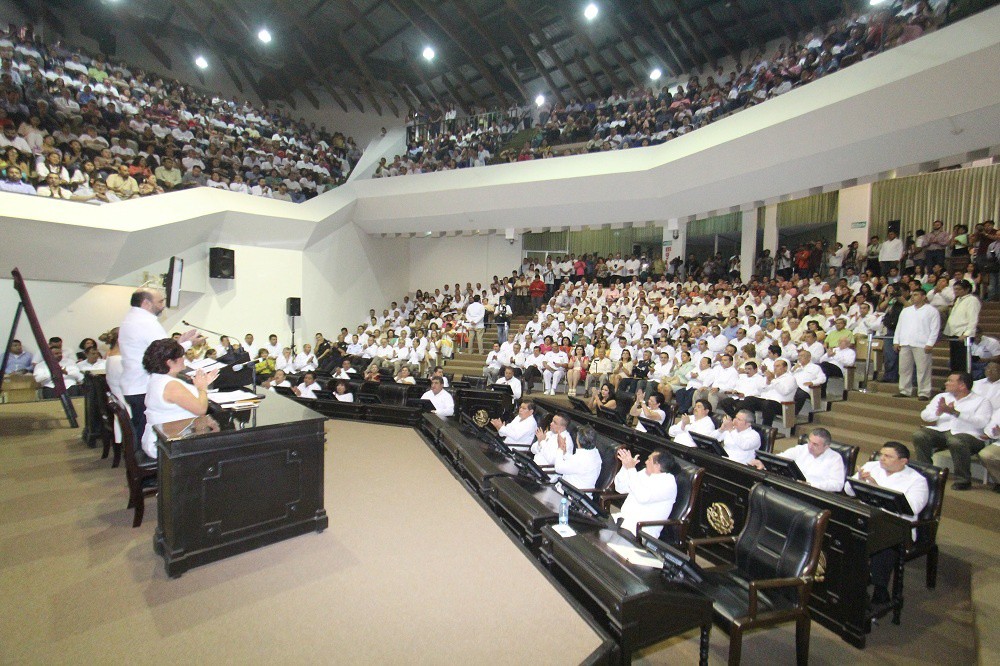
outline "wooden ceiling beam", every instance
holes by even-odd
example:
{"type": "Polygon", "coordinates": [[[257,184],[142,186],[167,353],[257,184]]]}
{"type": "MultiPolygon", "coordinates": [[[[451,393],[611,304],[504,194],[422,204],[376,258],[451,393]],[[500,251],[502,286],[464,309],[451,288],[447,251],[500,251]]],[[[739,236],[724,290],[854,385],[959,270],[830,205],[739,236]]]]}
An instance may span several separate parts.
{"type": "MultiPolygon", "coordinates": [[[[435,43],[433,31],[420,15],[412,11],[411,6],[402,0],[389,0],[392,6],[429,42],[435,43]]],[[[443,48],[438,48],[435,60],[442,64],[441,76],[447,87],[452,86],[451,82],[443,77],[443,73],[446,69],[456,73],[462,65],[453,66],[442,52],[443,48]]],[[[458,77],[472,100],[482,104],[482,99],[472,86],[468,83],[463,75],[458,77]]],[[[452,94],[456,101],[468,113],[463,100],[454,91],[452,94]]]]}
{"type": "Polygon", "coordinates": [[[690,57],[687,53],[682,57],[680,53],[673,48],[671,37],[664,32],[667,23],[660,17],[655,8],[649,0],[641,0],[638,4],[638,8],[644,16],[645,21],[641,16],[637,23],[647,26],[651,26],[652,31],[670,52],[679,66],[678,73],[689,70],[692,67],[696,67],[698,63],[690,57]]]}
{"type": "Polygon", "coordinates": [[[570,13],[569,9],[564,7],[563,10],[563,18],[577,39],[583,44],[585,52],[589,53],[593,57],[608,80],[609,84],[612,89],[618,89],[627,88],[627,82],[623,82],[614,74],[612,69],[604,58],[600,50],[595,44],[587,32],[586,26],[581,23],[578,18],[570,13]]]}
{"type": "Polygon", "coordinates": [[[795,41],[796,37],[796,30],[793,24],[786,17],[774,0],[766,0],[766,5],[770,14],[777,24],[782,26],[786,35],[790,41],[795,41]]]}
{"type": "Polygon", "coordinates": [[[713,15],[709,7],[705,7],[702,12],[710,29],[725,48],[734,61],[740,61],[738,50],[713,15]]]}
{"type": "Polygon", "coordinates": [[[538,72],[542,75],[552,93],[560,104],[565,104],[566,101],[562,95],[561,91],[535,53],[534,48],[518,28],[511,23],[508,23],[511,34],[513,34],[524,52],[538,72]]]}
{"type": "Polygon", "coordinates": [[[739,0],[730,0],[730,6],[734,11],[739,22],[748,36],[748,45],[756,46],[761,51],[766,47],[766,40],[753,26],[752,19],[747,12],[739,0]]]}
{"type": "Polygon", "coordinates": [[[495,40],[491,31],[486,29],[476,13],[471,9],[466,0],[453,0],[454,7],[464,21],[473,27],[476,32],[488,45],[491,53],[499,62],[502,68],[506,73],[508,78],[517,88],[523,99],[527,100],[529,96],[521,81],[517,71],[512,62],[503,51],[501,46],[495,40]]]}
{"type": "Polygon", "coordinates": [[[714,54],[708,46],[704,38],[697,28],[693,25],[689,19],[686,11],[680,0],[670,0],[678,15],[678,20],[680,24],[690,35],[703,54],[706,62],[710,63],[713,68],[717,67],[717,60],[714,54]]]}
{"type": "Polygon", "coordinates": [[[564,79],[576,95],[581,100],[585,98],[583,91],[577,84],[574,76],[570,74],[566,65],[540,25],[531,18],[521,7],[517,0],[506,0],[506,6],[524,23],[540,44],[547,52],[564,79]]]}
{"type": "Polygon", "coordinates": [[[586,63],[585,58],[581,52],[577,50],[574,55],[574,62],[579,69],[583,72],[586,78],[594,89],[595,93],[599,96],[603,96],[602,89],[597,80],[593,72],[586,63]]]}
{"type": "MultiPolygon", "coordinates": [[[[614,15],[619,31],[624,34],[632,30],[637,30],[641,39],[646,43],[647,48],[655,59],[670,71],[677,73],[683,72],[685,68],[669,44],[661,40],[652,32],[648,23],[638,16],[631,13],[627,17],[615,12],[614,15]]],[[[630,8],[634,10],[639,8],[637,3],[631,3],[630,8]]]]}
{"type": "Polygon", "coordinates": [[[438,10],[425,0],[411,0],[444,31],[447,36],[468,56],[470,62],[476,69],[502,104],[506,105],[508,101],[507,95],[487,65],[482,59],[474,46],[470,45],[453,25],[438,10]]]}

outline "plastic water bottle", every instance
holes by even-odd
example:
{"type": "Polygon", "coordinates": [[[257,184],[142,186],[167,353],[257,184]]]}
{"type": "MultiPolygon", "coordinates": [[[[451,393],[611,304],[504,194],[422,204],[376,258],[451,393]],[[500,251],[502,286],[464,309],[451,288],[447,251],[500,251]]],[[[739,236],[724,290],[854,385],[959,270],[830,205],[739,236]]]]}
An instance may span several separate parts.
{"type": "Polygon", "coordinates": [[[569,519],[569,503],[567,499],[563,497],[560,502],[559,519],[559,524],[564,525],[568,525],[569,519]]]}

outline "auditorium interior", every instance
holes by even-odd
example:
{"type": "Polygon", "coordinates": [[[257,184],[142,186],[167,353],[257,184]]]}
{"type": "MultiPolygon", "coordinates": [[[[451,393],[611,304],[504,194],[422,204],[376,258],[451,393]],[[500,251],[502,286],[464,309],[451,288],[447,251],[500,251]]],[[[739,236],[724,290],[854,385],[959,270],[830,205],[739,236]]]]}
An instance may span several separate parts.
{"type": "Polygon", "coordinates": [[[295,3],[255,0],[0,0],[0,325],[10,326],[0,378],[0,594],[8,600],[0,624],[0,663],[371,663],[725,663],[1000,664],[1000,476],[1000,272],[1000,4],[992,0],[354,0],[295,3]],[[204,412],[135,432],[136,415],[108,378],[122,322],[163,290],[167,303],[157,320],[169,336],[199,331],[178,353],[191,368],[224,361],[204,412]],[[651,477],[657,460],[668,460],[675,498],[653,536],[626,524],[622,478],[651,477]],[[908,496],[865,480],[886,467],[886,442],[902,442],[926,490],[923,509],[906,512],[908,496]],[[784,453],[819,438],[841,469],[836,490],[822,489],[784,453]],[[578,491],[556,467],[592,447],[601,454],[594,481],[578,491]],[[733,459],[728,432],[742,417],[762,453],[748,465],[733,459]],[[812,366],[824,383],[790,384],[796,395],[764,400],[783,365],[791,375],[812,366]],[[521,449],[493,423],[517,423],[523,397],[539,427],[521,449]],[[972,434],[930,428],[963,418],[954,406],[967,395],[981,416],[972,434]],[[752,395],[737,386],[760,367],[761,384],[752,395]],[[880,598],[876,572],[887,560],[888,596],[880,598]],[[914,317],[933,322],[925,346],[914,317]],[[560,462],[543,461],[550,440],[560,462]]]}

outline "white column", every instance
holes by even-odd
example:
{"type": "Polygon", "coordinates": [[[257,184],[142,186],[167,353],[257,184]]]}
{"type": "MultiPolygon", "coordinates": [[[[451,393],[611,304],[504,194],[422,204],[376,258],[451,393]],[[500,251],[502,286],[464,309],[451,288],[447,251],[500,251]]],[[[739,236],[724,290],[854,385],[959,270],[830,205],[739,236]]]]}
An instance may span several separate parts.
{"type": "Polygon", "coordinates": [[[838,214],[836,240],[847,247],[854,241],[859,241],[859,251],[864,253],[870,233],[870,221],[872,184],[864,184],[853,187],[841,189],[838,195],[838,214]]]}
{"type": "MultiPolygon", "coordinates": [[[[773,204],[765,207],[764,217],[763,240],[762,250],[770,250],[772,260],[776,263],[778,246],[777,209],[777,205],[773,204]]],[[[772,268],[772,276],[774,269],[772,268]]]]}
{"type": "Polygon", "coordinates": [[[755,258],[757,231],[757,213],[756,209],[741,212],[741,248],[740,252],[741,274],[741,278],[744,282],[748,281],[753,273],[755,258]]]}

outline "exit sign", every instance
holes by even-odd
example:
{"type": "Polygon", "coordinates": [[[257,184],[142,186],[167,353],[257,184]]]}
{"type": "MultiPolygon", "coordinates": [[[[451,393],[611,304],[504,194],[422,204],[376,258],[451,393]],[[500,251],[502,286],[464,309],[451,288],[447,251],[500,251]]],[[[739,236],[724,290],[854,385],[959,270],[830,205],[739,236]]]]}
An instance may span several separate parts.
{"type": "Polygon", "coordinates": [[[867,225],[867,221],[858,221],[851,224],[851,228],[865,228],[867,225]]]}

